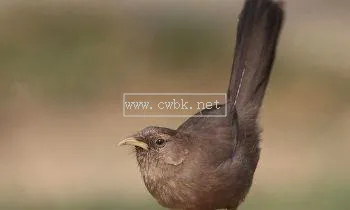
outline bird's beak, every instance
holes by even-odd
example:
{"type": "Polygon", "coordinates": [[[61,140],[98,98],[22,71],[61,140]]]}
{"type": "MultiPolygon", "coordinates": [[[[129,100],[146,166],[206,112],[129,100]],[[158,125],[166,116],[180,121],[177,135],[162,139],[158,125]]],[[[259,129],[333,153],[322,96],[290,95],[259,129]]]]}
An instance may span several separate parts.
{"type": "Polygon", "coordinates": [[[128,145],[135,146],[139,147],[145,150],[148,150],[148,145],[145,143],[134,138],[135,137],[130,137],[128,138],[127,138],[118,143],[118,146],[128,145]]]}

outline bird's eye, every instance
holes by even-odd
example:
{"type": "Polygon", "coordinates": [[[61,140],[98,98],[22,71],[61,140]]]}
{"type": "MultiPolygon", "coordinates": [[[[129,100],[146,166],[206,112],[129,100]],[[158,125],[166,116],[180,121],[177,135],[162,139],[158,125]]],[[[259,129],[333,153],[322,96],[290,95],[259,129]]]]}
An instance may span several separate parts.
{"type": "Polygon", "coordinates": [[[165,140],[163,139],[157,139],[155,142],[155,144],[159,147],[163,147],[165,144],[165,140]]]}

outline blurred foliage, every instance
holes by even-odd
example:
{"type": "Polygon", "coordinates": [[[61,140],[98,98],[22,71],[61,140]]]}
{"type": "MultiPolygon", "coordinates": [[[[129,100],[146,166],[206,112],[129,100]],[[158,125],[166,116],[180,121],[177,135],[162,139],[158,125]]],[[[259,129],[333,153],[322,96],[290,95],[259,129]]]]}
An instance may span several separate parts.
{"type": "MultiPolygon", "coordinates": [[[[32,6],[24,6],[6,12],[0,10],[0,92],[2,96],[11,95],[11,88],[14,83],[24,84],[55,101],[63,101],[63,105],[75,100],[87,102],[97,98],[108,88],[114,88],[117,92],[119,87],[123,86],[124,79],[134,76],[142,70],[146,73],[154,74],[158,73],[172,75],[185,79],[192,75],[218,74],[219,71],[224,75],[228,74],[227,66],[221,66],[231,59],[234,33],[234,26],[228,27],[226,22],[211,15],[205,15],[192,14],[190,10],[179,15],[163,13],[158,14],[148,13],[138,13],[132,14],[113,12],[109,10],[101,11],[87,10],[82,7],[60,7],[48,5],[42,7],[32,6]]],[[[315,75],[304,73],[317,68],[317,74],[319,78],[327,78],[327,80],[314,82],[321,82],[328,88],[337,88],[336,93],[346,90],[349,79],[329,78],[338,76],[322,70],[323,66],[313,66],[313,61],[308,63],[292,54],[287,51],[280,51],[280,55],[277,59],[276,67],[280,70],[274,73],[278,79],[279,84],[285,85],[289,82],[295,82],[291,78],[299,76],[303,77],[307,80],[315,75]],[[338,79],[344,80],[339,84],[338,79]]]]}
{"type": "Polygon", "coordinates": [[[29,7],[24,9],[14,9],[11,13],[0,14],[1,21],[0,32],[0,55],[1,83],[0,92],[3,96],[8,94],[12,84],[17,82],[28,85],[38,92],[44,94],[52,99],[58,99],[62,101],[92,99],[102,92],[106,86],[118,86],[122,81],[124,75],[134,71],[128,64],[146,59],[144,70],[148,70],[147,62],[158,62],[158,65],[173,66],[167,69],[172,72],[173,68],[188,67],[195,62],[202,62],[208,58],[212,61],[219,57],[222,52],[220,45],[222,35],[214,24],[203,20],[191,22],[171,17],[159,18],[143,16],[136,20],[126,17],[111,13],[92,14],[82,9],[69,9],[63,8],[52,11],[50,7],[44,8],[29,7]],[[151,22],[153,26],[148,28],[139,26],[146,22],[151,22]],[[149,42],[150,46],[143,48],[149,42]]]}
{"type": "Polygon", "coordinates": [[[9,86],[15,82],[27,84],[34,88],[37,91],[42,92],[53,97],[72,99],[79,97],[88,98],[98,93],[104,82],[108,81],[110,77],[115,78],[120,72],[106,66],[113,61],[114,67],[118,67],[118,63],[114,61],[117,53],[113,53],[119,48],[114,44],[118,38],[117,31],[109,17],[91,15],[77,12],[68,12],[62,11],[57,14],[51,14],[47,12],[29,8],[25,10],[16,11],[1,18],[6,19],[7,24],[1,26],[0,45],[0,52],[1,82],[5,87],[0,88],[2,92],[7,91],[9,86]],[[111,49],[113,45],[116,49],[111,49]]]}
{"type": "Polygon", "coordinates": [[[185,69],[191,66],[198,66],[198,63],[211,63],[212,66],[217,65],[217,61],[224,53],[223,47],[226,43],[223,43],[222,25],[215,25],[215,22],[209,20],[204,18],[191,21],[190,17],[178,17],[172,18],[166,17],[159,20],[154,31],[154,38],[155,42],[153,47],[155,50],[156,55],[155,56],[165,67],[170,66],[173,68],[181,69],[185,69]]]}

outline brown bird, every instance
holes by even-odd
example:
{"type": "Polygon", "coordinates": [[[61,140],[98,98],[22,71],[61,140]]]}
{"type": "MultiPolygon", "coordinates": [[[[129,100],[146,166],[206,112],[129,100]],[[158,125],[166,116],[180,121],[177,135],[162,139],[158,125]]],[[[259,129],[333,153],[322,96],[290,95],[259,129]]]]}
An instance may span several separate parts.
{"type": "Polygon", "coordinates": [[[119,145],[130,145],[135,147],[137,161],[145,184],[148,190],[152,195],[162,206],[172,209],[195,210],[205,210],[224,209],[235,210],[244,199],[250,189],[259,158],[260,150],[259,144],[260,140],[260,130],[257,120],[274,60],[276,48],[284,16],[282,2],[275,2],[271,0],[247,0],[239,18],[234,59],[229,86],[227,91],[228,101],[226,105],[220,105],[220,109],[206,109],[196,114],[209,115],[224,114],[225,106],[227,106],[227,117],[212,117],[190,118],[175,130],[166,128],[151,126],[120,142],[119,145]]]}

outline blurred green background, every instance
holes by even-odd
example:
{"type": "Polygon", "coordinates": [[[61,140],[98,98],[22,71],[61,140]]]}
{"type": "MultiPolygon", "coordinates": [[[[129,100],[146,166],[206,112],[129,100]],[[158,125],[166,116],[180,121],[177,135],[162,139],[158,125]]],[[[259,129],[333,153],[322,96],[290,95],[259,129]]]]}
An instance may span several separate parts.
{"type": "MultiPolygon", "coordinates": [[[[100,0],[47,0],[35,1],[1,0],[0,7],[0,209],[31,209],[35,210],[64,209],[161,209],[145,190],[132,153],[125,148],[114,148],[114,143],[145,126],[151,124],[175,128],[185,119],[177,118],[122,118],[122,93],[127,92],[226,92],[232,59],[237,17],[244,1],[224,0],[219,1],[205,0],[200,1],[120,0],[116,1],[100,0]]],[[[257,170],[253,187],[241,209],[246,210],[304,209],[309,210],[350,209],[350,183],[349,151],[350,143],[350,28],[348,24],[350,5],[348,1],[335,0],[331,2],[324,0],[286,0],[286,21],[279,45],[276,63],[264,104],[261,122],[264,129],[261,160],[257,170]]]]}

